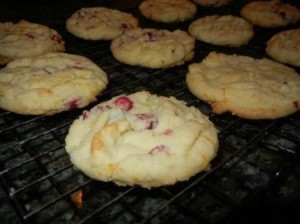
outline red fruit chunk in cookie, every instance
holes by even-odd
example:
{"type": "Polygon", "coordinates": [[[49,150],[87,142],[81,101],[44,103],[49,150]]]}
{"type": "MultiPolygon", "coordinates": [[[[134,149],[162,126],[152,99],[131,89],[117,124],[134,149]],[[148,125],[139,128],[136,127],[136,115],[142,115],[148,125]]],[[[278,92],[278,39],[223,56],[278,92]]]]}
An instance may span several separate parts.
{"type": "Polygon", "coordinates": [[[66,106],[70,109],[74,109],[78,108],[78,106],[80,99],[78,98],[74,99],[73,99],[65,103],[65,107],[66,106]]]}
{"type": "Polygon", "coordinates": [[[148,40],[149,41],[153,41],[154,40],[154,36],[153,33],[149,32],[148,32],[145,34],[148,40]]]}
{"type": "Polygon", "coordinates": [[[149,114],[138,114],[137,117],[141,120],[145,121],[145,129],[150,129],[150,130],[155,128],[157,126],[158,122],[157,118],[153,115],[149,114]]]}
{"type": "Polygon", "coordinates": [[[88,119],[88,112],[86,111],[84,111],[82,115],[82,119],[84,120],[88,119]]]}
{"type": "Polygon", "coordinates": [[[113,103],[117,106],[126,111],[130,110],[132,108],[133,104],[133,103],[128,97],[124,96],[122,97],[120,97],[113,103]]]}
{"type": "Polygon", "coordinates": [[[52,35],[51,38],[53,40],[59,43],[62,43],[62,40],[60,36],[56,35],[52,35]]]}
{"type": "Polygon", "coordinates": [[[149,151],[150,156],[151,155],[159,153],[165,153],[169,154],[169,148],[167,146],[163,145],[159,145],[157,146],[156,146],[149,151]]]}
{"type": "Polygon", "coordinates": [[[163,134],[168,136],[172,134],[173,132],[173,130],[171,129],[166,129],[163,134]]]}
{"type": "Polygon", "coordinates": [[[30,39],[34,39],[34,35],[31,33],[25,33],[25,36],[30,39]]]}

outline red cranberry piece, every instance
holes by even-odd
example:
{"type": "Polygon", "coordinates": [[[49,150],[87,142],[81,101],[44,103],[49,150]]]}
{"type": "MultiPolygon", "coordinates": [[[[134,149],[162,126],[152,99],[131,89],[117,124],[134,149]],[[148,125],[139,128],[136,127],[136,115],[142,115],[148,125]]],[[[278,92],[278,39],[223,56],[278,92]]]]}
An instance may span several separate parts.
{"type": "Polygon", "coordinates": [[[52,35],[51,38],[51,40],[55,41],[59,43],[62,43],[62,40],[60,36],[56,35],[52,35]]]}
{"type": "Polygon", "coordinates": [[[138,114],[137,117],[142,120],[145,121],[146,125],[145,124],[145,129],[150,129],[150,130],[155,128],[157,126],[158,122],[157,118],[153,115],[149,114],[138,114]]]}
{"type": "Polygon", "coordinates": [[[166,129],[163,134],[168,136],[172,134],[173,132],[173,130],[171,129],[166,129]]]}
{"type": "Polygon", "coordinates": [[[130,110],[132,108],[133,104],[133,103],[128,97],[124,96],[122,97],[120,97],[113,103],[117,106],[126,111],[130,110]]]}
{"type": "Polygon", "coordinates": [[[88,112],[86,111],[84,111],[82,115],[83,120],[89,119],[88,118],[88,112]]]}
{"type": "Polygon", "coordinates": [[[25,36],[30,39],[34,39],[34,35],[31,33],[25,33],[25,36]]]}
{"type": "Polygon", "coordinates": [[[127,29],[128,28],[127,24],[123,23],[121,25],[121,29],[127,29]]]}
{"type": "Polygon", "coordinates": [[[154,36],[153,33],[149,32],[147,32],[146,34],[146,38],[147,37],[149,41],[153,41],[154,40],[154,36]]]}
{"type": "Polygon", "coordinates": [[[70,108],[68,109],[74,109],[78,108],[78,104],[80,100],[81,99],[76,98],[78,99],[75,99],[71,100],[64,104],[68,107],[70,108]]]}
{"type": "Polygon", "coordinates": [[[163,153],[161,152],[166,153],[168,154],[169,152],[169,148],[167,146],[163,145],[158,145],[156,146],[149,151],[149,154],[152,155],[158,153],[163,153]]]}

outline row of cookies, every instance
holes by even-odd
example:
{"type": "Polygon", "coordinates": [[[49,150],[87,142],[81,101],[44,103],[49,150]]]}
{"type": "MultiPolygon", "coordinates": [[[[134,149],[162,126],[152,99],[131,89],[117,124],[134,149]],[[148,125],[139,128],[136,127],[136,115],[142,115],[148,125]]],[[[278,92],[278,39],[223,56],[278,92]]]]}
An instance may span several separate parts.
{"type": "MultiPolygon", "coordinates": [[[[189,27],[189,34],[181,30],[174,31],[138,28],[138,20],[130,14],[109,8],[98,7],[94,8],[83,8],[74,13],[66,22],[67,29],[76,36],[87,39],[112,39],[111,50],[116,59],[127,64],[153,68],[169,67],[182,64],[194,57],[195,37],[202,40],[206,38],[213,43],[223,45],[238,46],[250,40],[253,34],[249,24],[241,18],[230,16],[208,16],[192,22],[189,27]],[[229,43],[230,41],[236,45],[229,43]]],[[[97,95],[106,88],[108,81],[106,73],[100,68],[95,73],[95,69],[90,69],[91,66],[98,67],[88,59],[78,56],[63,54],[54,53],[36,58],[26,58],[15,61],[2,70],[1,83],[1,108],[23,114],[51,114],[77,107],[81,108],[95,100],[97,95]],[[80,89],[85,89],[76,82],[88,72],[93,71],[89,81],[95,85],[95,74],[99,82],[97,90],[89,89],[89,93],[81,94],[74,88],[66,94],[56,90],[56,83],[65,83],[76,86],[80,89]],[[63,72],[66,77],[58,81],[53,77],[63,72]],[[49,74],[43,77],[47,85],[43,84],[40,77],[36,74],[49,74]],[[22,73],[28,74],[22,76],[22,82],[18,80],[22,73]],[[38,102],[43,97],[47,98],[49,102],[45,100],[38,102]],[[90,65],[83,65],[82,61],[90,65]],[[30,98],[38,100],[25,100],[30,98]],[[49,76],[49,79],[44,78],[49,76]]],[[[41,25],[22,21],[17,24],[3,23],[1,28],[3,49],[11,49],[7,52],[22,53],[17,57],[22,57],[24,52],[31,52],[34,56],[48,51],[64,51],[64,43],[60,35],[56,31],[41,25]]],[[[285,31],[273,37],[268,45],[267,52],[288,63],[298,62],[297,60],[299,49],[297,43],[299,39],[299,29],[289,31],[285,31]],[[294,48],[294,53],[290,53],[290,48],[294,48]],[[284,46],[287,46],[288,50],[284,51],[284,46]]],[[[164,4],[165,8],[172,12],[180,6],[193,4],[186,0],[179,1],[175,3],[167,0],[158,3],[152,0],[148,0],[140,4],[152,2],[152,6],[164,4]]],[[[256,116],[251,116],[252,119],[275,118],[277,116],[256,116]]],[[[84,86],[87,79],[83,78],[84,86]]],[[[245,118],[251,118],[244,115],[245,118]]],[[[286,115],[277,115],[281,117],[286,115]]],[[[235,111],[231,111],[238,115],[235,111]]]]}
{"type": "MultiPolygon", "coordinates": [[[[106,102],[102,102],[89,111],[84,111],[80,117],[74,121],[66,138],[66,149],[75,165],[92,178],[104,181],[113,181],[119,185],[139,185],[147,188],[173,184],[187,179],[203,170],[209,169],[210,162],[216,155],[218,147],[217,130],[207,117],[194,107],[187,107],[185,103],[172,97],[162,97],[146,92],[139,92],[128,95],[117,96],[106,102]]],[[[239,116],[252,119],[276,118],[290,114],[299,109],[299,76],[293,69],[267,59],[259,60],[244,56],[228,55],[212,52],[201,63],[191,64],[186,79],[188,87],[194,95],[211,104],[215,113],[231,112],[239,116]]],[[[54,101],[55,110],[48,108],[39,113],[49,114],[73,108],[84,107],[85,95],[92,96],[93,100],[107,85],[107,74],[87,58],[61,53],[47,53],[38,57],[18,59],[10,63],[0,72],[4,82],[1,95],[9,96],[7,103],[22,105],[22,109],[36,105],[35,112],[40,106],[45,107],[54,101]],[[61,97],[71,93],[67,98],[50,98],[53,93],[61,97]],[[57,105],[63,105],[62,109],[56,110],[57,105]],[[88,92],[83,96],[77,96],[83,92],[88,92]],[[34,104],[23,106],[30,101],[34,104]],[[13,88],[12,83],[18,87],[13,88]]],[[[111,45],[112,53],[116,55],[113,49],[119,53],[122,47],[131,53],[123,53],[128,58],[134,52],[135,57],[142,57],[144,53],[137,48],[152,50],[146,65],[152,63],[153,54],[160,60],[171,60],[175,57],[175,62],[168,62],[168,66],[179,65],[192,58],[194,53],[194,38],[186,32],[179,30],[172,31],[139,28],[130,30],[123,20],[121,24],[112,23],[112,11],[108,22],[118,29],[120,36],[113,38],[111,45]],[[171,59],[167,55],[159,56],[167,48],[171,59]]],[[[77,35],[82,35],[95,28],[78,21],[100,21],[96,13],[90,15],[88,10],[75,12],[75,22],[66,22],[82,28],[77,35]]]]}
{"type": "MultiPolygon", "coordinates": [[[[103,181],[112,181],[119,185],[137,185],[147,188],[173,184],[177,182],[186,180],[203,170],[209,169],[210,162],[216,155],[218,148],[217,130],[209,120],[193,107],[187,108],[184,102],[177,100],[173,97],[161,97],[143,91],[127,95],[117,96],[108,101],[102,102],[89,111],[85,111],[73,124],[66,139],[66,149],[70,155],[72,162],[81,170],[92,178],[103,181]]],[[[238,116],[250,119],[273,119],[287,115],[299,110],[300,82],[298,74],[292,69],[268,59],[255,59],[248,57],[211,52],[202,62],[189,65],[189,70],[185,80],[189,89],[194,95],[211,104],[215,113],[223,113],[229,111],[238,116]]],[[[111,49],[114,57],[123,62],[129,64],[153,68],[178,65],[192,59],[194,52],[194,39],[184,31],[178,30],[173,31],[139,28],[128,31],[112,40],[111,49]],[[170,63],[174,58],[178,63],[170,63]]],[[[164,5],[168,1],[161,1],[164,5]]]]}

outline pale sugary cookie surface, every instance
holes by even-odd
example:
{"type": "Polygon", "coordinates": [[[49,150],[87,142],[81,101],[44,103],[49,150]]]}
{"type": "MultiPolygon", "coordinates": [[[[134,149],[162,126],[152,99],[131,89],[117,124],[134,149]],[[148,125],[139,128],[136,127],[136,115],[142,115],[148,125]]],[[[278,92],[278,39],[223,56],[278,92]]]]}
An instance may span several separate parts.
{"type": "Polygon", "coordinates": [[[8,22],[0,23],[0,64],[5,64],[12,60],[19,58],[31,56],[35,56],[51,52],[62,52],[65,50],[64,43],[60,34],[56,31],[46,26],[23,20],[17,23],[8,22]]]}
{"type": "Polygon", "coordinates": [[[268,55],[277,61],[295,66],[300,66],[300,28],[296,29],[295,29],[283,31],[274,35],[267,43],[266,51],[268,55]]]}
{"type": "Polygon", "coordinates": [[[140,4],[139,9],[142,14],[147,18],[155,21],[168,23],[177,22],[182,22],[192,18],[196,14],[197,10],[197,6],[188,0],[145,0],[140,4]]]}
{"type": "Polygon", "coordinates": [[[171,97],[165,97],[154,95],[143,91],[127,95],[117,96],[96,106],[90,111],[85,111],[71,126],[66,139],[66,149],[70,156],[72,163],[87,175],[95,179],[103,181],[112,181],[119,185],[137,185],[148,188],[174,184],[179,181],[184,181],[201,171],[208,169],[211,160],[216,156],[218,145],[217,130],[207,117],[194,107],[187,107],[184,102],[171,97]]]}
{"type": "Polygon", "coordinates": [[[252,119],[273,119],[289,115],[298,111],[300,107],[300,77],[293,69],[268,59],[255,59],[247,56],[233,55],[228,55],[220,53],[212,52],[201,62],[189,65],[189,70],[186,79],[189,90],[197,97],[209,103],[212,107],[214,112],[220,114],[220,113],[229,112],[243,118],[252,119]]]}
{"type": "Polygon", "coordinates": [[[102,7],[92,7],[90,8],[82,8],[74,13],[71,17],[68,18],[66,24],[67,30],[77,37],[90,40],[110,40],[116,37],[121,35],[125,30],[134,28],[138,27],[138,21],[132,14],[113,9],[102,7]]]}
{"type": "Polygon", "coordinates": [[[253,24],[258,26],[270,28],[278,27],[282,27],[287,25],[296,23],[300,18],[300,10],[296,7],[292,5],[276,0],[272,0],[268,1],[254,1],[247,4],[241,9],[241,16],[243,17],[253,24]]]}
{"type": "Polygon", "coordinates": [[[196,3],[202,6],[207,7],[219,7],[224,6],[231,2],[233,0],[192,0],[196,3]]]}
{"type": "Polygon", "coordinates": [[[106,87],[108,80],[105,72],[90,60],[81,56],[62,53],[49,53],[40,56],[18,59],[11,62],[4,68],[0,70],[0,107],[6,110],[21,114],[33,115],[44,114],[52,114],[76,108],[81,108],[96,100],[96,96],[106,87]]]}
{"type": "Polygon", "coordinates": [[[223,45],[227,46],[236,47],[247,44],[252,38],[254,34],[252,25],[248,22],[242,18],[230,15],[222,15],[224,16],[216,15],[209,16],[203,17],[194,21],[190,24],[188,29],[190,34],[199,40],[208,43],[216,45],[223,45]]]}
{"type": "Polygon", "coordinates": [[[186,32],[185,31],[177,30],[173,31],[152,29],[149,28],[145,29],[138,28],[126,32],[121,36],[113,40],[111,44],[111,50],[115,58],[120,61],[127,64],[152,68],[159,68],[170,67],[183,64],[192,59],[194,55],[195,39],[186,32]]]}

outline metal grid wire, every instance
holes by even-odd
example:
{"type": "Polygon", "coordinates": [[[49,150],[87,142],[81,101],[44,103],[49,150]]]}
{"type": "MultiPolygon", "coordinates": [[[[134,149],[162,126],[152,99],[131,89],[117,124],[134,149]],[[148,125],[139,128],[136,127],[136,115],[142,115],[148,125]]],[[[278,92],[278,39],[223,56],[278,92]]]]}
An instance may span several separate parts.
{"type": "MultiPolygon", "coordinates": [[[[64,148],[64,140],[71,124],[81,113],[80,109],[49,116],[24,116],[0,110],[0,223],[192,223],[250,223],[255,220],[255,214],[262,214],[262,220],[277,221],[276,209],[280,210],[286,222],[294,213],[292,206],[299,203],[300,175],[299,161],[300,139],[300,124],[299,113],[277,120],[265,120],[257,121],[240,119],[229,114],[219,115],[212,114],[210,107],[190,94],[185,83],[185,76],[187,72],[187,65],[166,69],[147,69],[123,64],[116,61],[112,56],[109,50],[110,43],[106,41],[87,41],[76,38],[65,30],[63,21],[54,23],[49,21],[50,25],[61,33],[66,43],[67,52],[83,55],[90,58],[107,72],[110,82],[106,91],[98,97],[98,101],[84,109],[89,109],[96,104],[119,94],[145,90],[159,95],[174,96],[198,108],[205,113],[220,131],[219,135],[220,145],[218,156],[212,163],[211,171],[201,173],[193,177],[189,181],[169,186],[148,190],[137,187],[118,187],[113,184],[92,180],[84,175],[72,165],[64,148]],[[83,207],[79,206],[73,199],[78,192],[83,192],[83,207]]],[[[279,30],[266,30],[256,28],[254,40],[247,46],[236,49],[214,46],[198,42],[194,62],[199,62],[209,51],[217,51],[247,55],[255,57],[265,57],[264,49],[266,40],[279,30]]],[[[246,1],[239,1],[232,6],[219,9],[198,10],[198,17],[216,13],[228,13],[237,14],[240,8],[246,1]]],[[[136,8],[130,11],[140,18],[142,27],[167,28],[171,29],[178,28],[187,29],[187,23],[172,25],[159,24],[143,19],[136,8]]]]}

